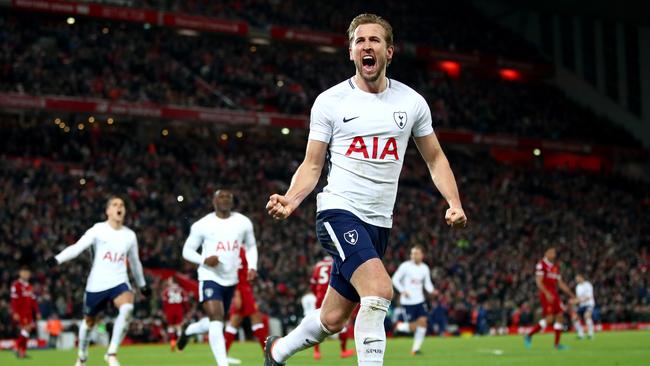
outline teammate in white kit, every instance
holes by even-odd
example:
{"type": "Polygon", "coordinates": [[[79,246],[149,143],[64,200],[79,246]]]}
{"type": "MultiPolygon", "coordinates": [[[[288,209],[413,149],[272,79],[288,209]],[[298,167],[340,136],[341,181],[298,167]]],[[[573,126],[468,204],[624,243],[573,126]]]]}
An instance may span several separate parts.
{"type": "Polygon", "coordinates": [[[427,324],[427,302],[424,295],[425,290],[431,296],[434,292],[434,287],[431,281],[430,270],[427,264],[423,262],[424,254],[423,246],[416,245],[411,249],[410,256],[410,260],[402,263],[393,275],[392,278],[393,285],[400,295],[400,304],[404,307],[406,314],[406,322],[397,322],[395,330],[402,332],[414,332],[414,341],[411,352],[414,355],[419,355],[421,346],[426,336],[427,324]]]}
{"type": "Polygon", "coordinates": [[[588,338],[592,339],[594,335],[594,325],[592,317],[594,306],[595,308],[595,302],[592,284],[588,280],[587,282],[582,274],[576,274],[576,301],[579,306],[577,311],[574,316],[574,325],[578,334],[578,338],[581,339],[584,337],[584,330],[580,320],[581,316],[583,318],[588,332],[588,338]]]}
{"type": "Polygon", "coordinates": [[[305,317],[309,315],[311,313],[316,310],[316,296],[311,292],[307,293],[301,297],[301,303],[303,310],[303,316],[305,317]]]}
{"type": "Polygon", "coordinates": [[[126,334],[133,310],[134,296],[127,273],[127,260],[142,295],[149,296],[150,290],[146,285],[142,265],[139,259],[137,239],[135,233],[123,224],[126,211],[124,202],[120,197],[112,196],[107,202],[106,209],[107,221],[98,223],[91,228],[74,244],[66,248],[57,255],[47,260],[48,265],[52,267],[75,258],[88,248],[92,247],[93,259],[92,267],[86,284],[84,300],[84,318],[79,327],[78,353],[77,366],[85,366],[88,355],[89,335],[96,322],[97,315],[111,300],[119,312],[114,324],[113,330],[108,350],[104,358],[110,366],[119,366],[116,355],[120,344],[126,334]]]}
{"type": "Polygon", "coordinates": [[[228,366],[228,361],[225,342],[223,333],[225,313],[229,308],[238,280],[238,269],[241,263],[240,254],[240,248],[244,245],[246,258],[249,267],[248,280],[252,281],[256,276],[258,255],[252,222],[246,216],[232,211],[233,205],[233,193],[225,188],[215,192],[213,199],[214,212],[208,214],[193,224],[189,235],[184,245],[182,254],[184,259],[198,265],[199,293],[199,300],[207,317],[184,327],[177,345],[180,351],[185,347],[189,336],[208,332],[210,347],[219,366],[228,366]],[[197,251],[201,246],[201,254],[197,251]]]}
{"type": "Polygon", "coordinates": [[[386,77],[386,68],[392,59],[394,50],[392,28],[386,20],[373,14],[362,14],[353,19],[348,29],[350,60],[354,61],[356,74],[319,95],[312,107],[309,138],[304,160],[293,176],[290,187],[284,195],[272,194],[266,206],[269,214],[277,220],[286,219],[315,188],[327,159],[329,169],[328,184],[317,197],[317,236],[322,246],[334,260],[329,287],[321,308],[303,319],[297,328],[284,337],[269,336],[265,349],[265,366],[282,365],[295,353],[321,342],[329,335],[341,331],[357,303],[361,305],[355,324],[355,340],[359,365],[383,365],[386,337],[383,322],[393,296],[391,279],[381,260],[387,245],[398,181],[408,141],[412,136],[426,163],[434,183],[449,205],[445,217],[448,225],[461,228],[466,222],[453,173],[433,131],[430,111],[424,98],[406,85],[386,77]]]}

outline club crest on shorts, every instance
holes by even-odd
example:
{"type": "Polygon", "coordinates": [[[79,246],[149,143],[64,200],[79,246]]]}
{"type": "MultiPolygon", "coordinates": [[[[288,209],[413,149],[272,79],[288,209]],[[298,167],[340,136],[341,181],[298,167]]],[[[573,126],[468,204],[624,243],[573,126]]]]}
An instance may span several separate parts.
{"type": "Polygon", "coordinates": [[[205,290],[204,288],[204,292],[205,296],[209,298],[210,297],[213,295],[214,291],[212,288],[206,288],[205,290]]]}
{"type": "Polygon", "coordinates": [[[394,112],[393,116],[395,122],[400,129],[402,129],[406,126],[407,122],[407,113],[402,111],[397,111],[399,112],[394,112]]]}
{"type": "Polygon", "coordinates": [[[352,245],[354,245],[357,243],[358,239],[358,234],[356,230],[350,230],[352,231],[345,232],[343,235],[346,242],[352,245]]]}

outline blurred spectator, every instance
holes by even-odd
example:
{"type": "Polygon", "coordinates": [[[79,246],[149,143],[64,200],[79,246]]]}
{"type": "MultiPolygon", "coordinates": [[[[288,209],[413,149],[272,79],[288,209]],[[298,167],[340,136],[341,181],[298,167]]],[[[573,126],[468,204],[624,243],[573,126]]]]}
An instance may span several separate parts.
{"type": "Polygon", "coordinates": [[[57,342],[60,335],[63,329],[62,323],[57,314],[56,313],[52,313],[47,320],[46,326],[46,330],[49,336],[48,346],[52,348],[56,348],[57,342]]]}

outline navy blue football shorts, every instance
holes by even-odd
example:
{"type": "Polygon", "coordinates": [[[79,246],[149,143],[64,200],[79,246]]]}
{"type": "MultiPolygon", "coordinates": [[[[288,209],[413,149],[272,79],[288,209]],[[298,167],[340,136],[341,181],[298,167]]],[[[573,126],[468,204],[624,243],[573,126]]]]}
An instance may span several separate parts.
{"type": "Polygon", "coordinates": [[[208,281],[199,281],[199,302],[202,303],[206,301],[213,300],[221,301],[224,307],[224,311],[227,313],[230,308],[230,305],[235,291],[236,285],[230,286],[223,286],[214,281],[208,281]]]}
{"type": "Polygon", "coordinates": [[[108,302],[113,300],[124,292],[131,291],[131,286],[127,283],[123,283],[112,288],[98,292],[90,292],[86,291],[84,297],[84,302],[83,311],[84,315],[94,317],[102,310],[103,310],[108,302]]]}
{"type": "Polygon", "coordinates": [[[359,302],[360,298],[357,292],[351,284],[350,279],[357,268],[367,261],[374,258],[383,258],[387,246],[390,229],[369,224],[363,221],[349,211],[337,209],[318,211],[316,221],[316,231],[317,237],[322,246],[333,259],[333,264],[330,279],[330,286],[350,301],[359,302]]]}
{"type": "Polygon", "coordinates": [[[412,305],[403,305],[405,312],[405,322],[409,322],[408,323],[416,321],[419,317],[426,317],[428,314],[427,310],[426,301],[421,303],[412,305]]]}

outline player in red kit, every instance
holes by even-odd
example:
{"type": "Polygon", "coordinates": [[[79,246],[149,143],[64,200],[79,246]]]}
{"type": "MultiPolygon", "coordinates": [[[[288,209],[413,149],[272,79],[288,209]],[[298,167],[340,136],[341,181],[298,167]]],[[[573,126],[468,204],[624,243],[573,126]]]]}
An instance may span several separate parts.
{"type": "Polygon", "coordinates": [[[167,284],[164,289],[162,294],[163,308],[166,317],[168,337],[169,337],[171,350],[174,351],[176,348],[177,338],[183,323],[185,311],[188,309],[188,297],[186,291],[176,283],[173,275],[167,279],[167,284]]]}
{"type": "Polygon", "coordinates": [[[258,308],[250,281],[255,276],[250,274],[251,271],[256,272],[252,269],[249,269],[245,254],[245,249],[240,250],[241,266],[238,270],[239,281],[236,288],[232,303],[229,310],[229,322],[224,333],[227,352],[236,338],[238,328],[240,327],[244,318],[250,318],[252,333],[258,341],[263,351],[265,339],[268,335],[267,325],[266,327],[263,317],[258,308]]]}
{"type": "MultiPolygon", "coordinates": [[[[333,260],[331,256],[327,256],[320,261],[317,262],[313,269],[312,275],[310,279],[310,288],[316,299],[315,309],[319,309],[322,305],[326,293],[329,286],[333,260]]],[[[340,356],[343,358],[349,357],[355,354],[355,349],[347,349],[348,327],[344,327],[339,334],[339,338],[341,345],[341,351],[340,356]]],[[[319,345],[318,344],[314,346],[314,359],[319,360],[321,357],[319,345]]]]}
{"type": "Polygon", "coordinates": [[[560,274],[559,267],[555,262],[556,256],[556,249],[551,247],[546,251],[543,259],[536,264],[536,284],[539,290],[539,297],[543,312],[543,317],[539,322],[525,337],[525,347],[530,348],[532,341],[532,336],[536,333],[545,329],[547,325],[554,321],[553,327],[555,332],[555,340],[554,345],[556,349],[562,350],[567,348],[559,343],[562,330],[563,330],[563,306],[558,293],[558,287],[573,300],[575,297],[573,293],[562,279],[560,274]]]}
{"type": "Polygon", "coordinates": [[[27,343],[30,333],[35,327],[34,319],[40,319],[40,314],[33,289],[29,281],[31,274],[29,267],[25,265],[20,267],[19,274],[19,278],[11,285],[11,303],[10,303],[13,322],[19,330],[19,335],[15,342],[16,354],[18,358],[26,358],[27,343]]]}

